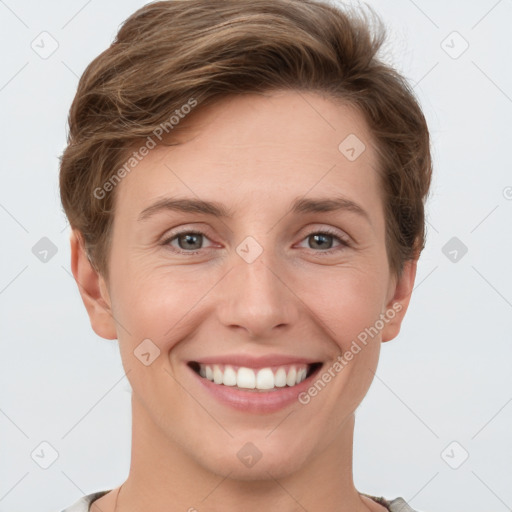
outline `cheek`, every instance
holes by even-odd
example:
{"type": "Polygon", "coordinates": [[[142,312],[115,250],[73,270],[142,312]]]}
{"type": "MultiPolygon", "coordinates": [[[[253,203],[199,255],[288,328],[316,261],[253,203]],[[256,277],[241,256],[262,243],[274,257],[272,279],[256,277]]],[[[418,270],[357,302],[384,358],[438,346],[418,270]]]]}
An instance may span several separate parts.
{"type": "Polygon", "coordinates": [[[380,314],[384,295],[384,283],[376,274],[367,268],[339,268],[331,271],[328,279],[322,280],[326,285],[319,285],[317,281],[314,287],[308,286],[303,287],[303,296],[307,298],[305,302],[327,331],[327,335],[336,341],[341,350],[345,351],[358,336],[367,329],[374,325],[380,314]]]}
{"type": "Polygon", "coordinates": [[[187,269],[144,267],[134,268],[135,264],[127,266],[124,273],[120,275],[114,299],[116,319],[127,329],[120,329],[119,333],[122,337],[122,348],[133,351],[144,339],[150,339],[158,348],[162,354],[171,350],[176,343],[191,330],[191,322],[197,323],[201,300],[211,286],[208,279],[199,279],[197,271],[191,265],[187,269]]]}
{"type": "Polygon", "coordinates": [[[186,407],[186,396],[179,392],[179,388],[172,377],[173,371],[169,363],[168,354],[184,338],[191,333],[191,311],[200,298],[199,290],[195,287],[190,288],[180,280],[171,277],[171,273],[153,272],[141,272],[135,275],[127,273],[118,283],[116,290],[114,313],[119,324],[123,326],[118,328],[119,338],[119,347],[124,369],[135,393],[146,405],[149,410],[158,411],[161,407],[162,401],[167,401],[174,407],[186,407]]]}

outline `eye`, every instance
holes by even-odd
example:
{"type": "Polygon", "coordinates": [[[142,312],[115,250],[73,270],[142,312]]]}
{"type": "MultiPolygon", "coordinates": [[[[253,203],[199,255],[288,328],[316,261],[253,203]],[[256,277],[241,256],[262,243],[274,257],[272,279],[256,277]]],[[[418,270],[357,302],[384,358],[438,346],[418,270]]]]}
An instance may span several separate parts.
{"type": "Polygon", "coordinates": [[[183,232],[175,234],[163,241],[161,245],[170,245],[172,250],[179,253],[194,254],[198,253],[199,249],[203,249],[202,244],[204,239],[208,240],[205,234],[199,231],[183,231],[183,232]],[[177,242],[178,246],[173,245],[173,242],[177,242]]]}
{"type": "Polygon", "coordinates": [[[337,251],[349,246],[348,241],[337,233],[328,229],[324,229],[320,231],[314,231],[308,234],[304,240],[309,242],[310,248],[314,249],[316,248],[321,250],[316,252],[327,254],[337,251]],[[339,246],[332,248],[332,240],[339,242],[339,246]]]}

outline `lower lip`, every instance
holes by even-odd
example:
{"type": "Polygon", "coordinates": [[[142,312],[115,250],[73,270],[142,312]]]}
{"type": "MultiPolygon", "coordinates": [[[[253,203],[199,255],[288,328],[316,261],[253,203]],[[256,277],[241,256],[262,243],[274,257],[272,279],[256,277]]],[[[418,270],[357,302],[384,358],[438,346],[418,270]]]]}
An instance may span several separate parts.
{"type": "Polygon", "coordinates": [[[200,376],[187,365],[187,367],[202,386],[220,402],[241,411],[253,413],[271,413],[282,409],[294,403],[298,402],[298,395],[306,390],[311,384],[312,379],[318,374],[322,367],[317,368],[310,376],[300,383],[292,387],[275,388],[268,391],[244,391],[234,387],[216,384],[207,379],[200,376]]]}

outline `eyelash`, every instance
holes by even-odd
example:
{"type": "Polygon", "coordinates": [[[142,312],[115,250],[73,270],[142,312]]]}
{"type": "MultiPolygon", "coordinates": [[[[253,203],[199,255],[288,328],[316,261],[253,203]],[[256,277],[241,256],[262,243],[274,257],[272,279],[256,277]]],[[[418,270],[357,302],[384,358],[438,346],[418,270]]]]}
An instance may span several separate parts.
{"type": "MultiPolygon", "coordinates": [[[[328,228],[316,231],[312,231],[305,236],[302,240],[306,239],[313,235],[326,235],[331,236],[342,245],[340,246],[325,250],[312,250],[319,255],[330,255],[337,251],[338,251],[351,246],[345,238],[340,237],[338,233],[328,228]]],[[[162,245],[170,247],[172,251],[178,254],[191,255],[199,254],[202,249],[194,251],[189,251],[179,250],[169,245],[171,242],[179,237],[179,236],[187,234],[192,235],[201,235],[206,238],[208,238],[204,232],[191,230],[183,230],[183,231],[175,233],[165,239],[162,243],[162,245]]]]}

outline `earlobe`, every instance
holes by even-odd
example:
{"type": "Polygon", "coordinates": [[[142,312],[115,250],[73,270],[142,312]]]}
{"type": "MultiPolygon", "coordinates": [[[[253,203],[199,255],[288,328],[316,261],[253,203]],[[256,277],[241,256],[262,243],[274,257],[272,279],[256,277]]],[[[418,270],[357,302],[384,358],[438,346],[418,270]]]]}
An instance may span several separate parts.
{"type": "Polygon", "coordinates": [[[95,333],[99,336],[106,339],[117,339],[117,334],[115,324],[112,314],[110,300],[106,284],[104,279],[91,264],[87,256],[81,233],[73,229],[70,237],[71,255],[71,269],[78,286],[80,294],[90,319],[91,326],[95,333]]]}
{"type": "Polygon", "coordinates": [[[401,276],[397,279],[392,292],[392,296],[388,303],[384,312],[385,318],[385,324],[382,330],[382,342],[390,341],[396,337],[399,333],[403,319],[408,308],[415,280],[418,259],[416,258],[404,263],[404,267],[401,276]]]}

